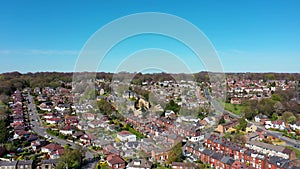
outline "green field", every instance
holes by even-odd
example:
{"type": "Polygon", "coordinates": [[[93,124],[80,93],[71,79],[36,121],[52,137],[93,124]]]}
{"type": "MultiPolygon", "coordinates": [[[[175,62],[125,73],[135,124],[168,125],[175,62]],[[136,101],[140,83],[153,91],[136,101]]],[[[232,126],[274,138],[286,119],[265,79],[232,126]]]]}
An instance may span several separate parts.
{"type": "Polygon", "coordinates": [[[227,103],[225,103],[225,109],[231,112],[232,112],[237,115],[241,115],[243,110],[243,107],[245,106],[233,104],[227,103]]]}

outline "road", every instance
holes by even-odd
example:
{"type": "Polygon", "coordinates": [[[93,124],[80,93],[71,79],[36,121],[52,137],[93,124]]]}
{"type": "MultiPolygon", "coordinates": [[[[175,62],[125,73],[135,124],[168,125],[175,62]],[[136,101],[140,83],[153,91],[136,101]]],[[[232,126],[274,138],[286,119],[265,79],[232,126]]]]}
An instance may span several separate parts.
{"type": "MultiPolygon", "coordinates": [[[[34,126],[31,127],[32,130],[40,136],[45,137],[45,135],[48,135],[46,131],[46,129],[42,124],[41,120],[37,112],[36,105],[35,105],[33,97],[28,93],[28,97],[27,98],[29,102],[28,104],[29,116],[30,120],[30,124],[34,126]]],[[[81,146],[72,142],[67,141],[59,138],[59,137],[51,135],[52,139],[52,141],[57,143],[62,146],[69,145],[71,145],[71,148],[75,149],[81,147],[81,146]]],[[[96,154],[87,148],[82,148],[85,152],[85,158],[88,159],[93,159],[96,154]]],[[[87,164],[88,165],[83,168],[89,167],[87,168],[91,167],[92,168],[96,165],[97,161],[91,161],[91,162],[87,164]]]]}
{"type": "MultiPolygon", "coordinates": [[[[286,145],[294,147],[298,147],[300,145],[299,141],[283,136],[277,132],[276,131],[272,131],[265,129],[265,127],[253,122],[249,121],[247,122],[249,123],[256,126],[260,129],[264,131],[269,135],[279,139],[285,141],[286,145]]],[[[210,94],[208,90],[206,89],[204,90],[205,96],[210,102],[211,102],[215,109],[221,112],[230,114],[233,118],[239,118],[241,117],[237,115],[232,112],[225,110],[222,106],[221,108],[220,103],[213,99],[210,94]]]]}

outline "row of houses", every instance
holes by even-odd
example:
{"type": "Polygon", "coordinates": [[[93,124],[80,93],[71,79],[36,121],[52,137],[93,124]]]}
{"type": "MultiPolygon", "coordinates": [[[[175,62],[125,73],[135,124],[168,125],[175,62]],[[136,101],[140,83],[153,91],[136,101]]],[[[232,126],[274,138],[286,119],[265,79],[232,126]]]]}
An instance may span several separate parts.
{"type": "Polygon", "coordinates": [[[127,116],[125,122],[129,124],[133,125],[133,127],[139,131],[140,131],[146,135],[150,133],[154,135],[159,135],[159,133],[163,133],[163,131],[167,131],[182,138],[188,138],[190,141],[195,142],[201,140],[202,136],[200,131],[205,127],[199,123],[190,123],[178,122],[176,121],[177,117],[161,117],[149,114],[147,118],[142,118],[135,116],[131,115],[127,116]]]}
{"type": "Polygon", "coordinates": [[[258,149],[250,147],[258,144],[254,142],[247,142],[246,146],[242,146],[238,144],[234,143],[229,140],[220,137],[216,135],[212,135],[209,137],[205,138],[203,146],[199,144],[190,143],[185,146],[185,155],[190,157],[194,161],[200,160],[204,163],[208,164],[212,167],[222,169],[227,169],[231,168],[235,169],[242,168],[270,169],[277,168],[283,169],[284,167],[296,169],[296,163],[293,161],[296,160],[295,152],[294,152],[285,148],[281,150],[274,149],[278,153],[272,154],[262,151],[258,151],[258,149]],[[275,158],[279,162],[273,162],[275,158]]]}
{"type": "MultiPolygon", "coordinates": [[[[33,160],[19,160],[15,161],[0,161],[0,169],[31,169],[35,168],[34,163],[33,165],[33,160]]],[[[39,166],[38,165],[39,169],[51,169],[56,167],[58,163],[58,159],[54,160],[49,159],[51,160],[41,160],[41,162],[39,166]]]]}

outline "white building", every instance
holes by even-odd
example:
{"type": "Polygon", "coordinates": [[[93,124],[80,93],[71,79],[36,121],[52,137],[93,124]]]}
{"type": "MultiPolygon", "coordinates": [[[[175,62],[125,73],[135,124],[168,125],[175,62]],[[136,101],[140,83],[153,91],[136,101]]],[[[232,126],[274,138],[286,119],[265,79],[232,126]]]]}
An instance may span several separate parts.
{"type": "Polygon", "coordinates": [[[133,141],[136,141],[136,135],[133,134],[128,131],[123,131],[118,133],[117,134],[117,138],[121,141],[131,141],[129,142],[133,141]]]}

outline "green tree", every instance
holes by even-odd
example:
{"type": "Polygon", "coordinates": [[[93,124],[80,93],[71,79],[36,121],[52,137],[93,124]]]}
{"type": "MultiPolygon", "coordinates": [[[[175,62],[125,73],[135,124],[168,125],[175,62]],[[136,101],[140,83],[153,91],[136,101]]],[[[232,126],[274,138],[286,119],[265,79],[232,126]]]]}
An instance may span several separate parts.
{"type": "Polygon", "coordinates": [[[264,99],[259,102],[258,103],[257,108],[258,106],[258,111],[261,112],[269,117],[271,117],[273,113],[274,112],[275,112],[274,104],[277,102],[269,98],[265,99],[264,99]]]}
{"type": "Polygon", "coordinates": [[[297,119],[296,118],[294,115],[292,116],[290,116],[287,120],[288,123],[295,123],[297,119]]]}
{"type": "Polygon", "coordinates": [[[0,120],[0,134],[1,132],[0,137],[0,143],[5,143],[8,137],[8,131],[6,127],[7,127],[7,121],[5,117],[4,119],[0,120]]]}
{"type": "Polygon", "coordinates": [[[282,120],[286,121],[287,123],[288,121],[288,119],[293,116],[295,117],[293,113],[291,112],[285,111],[287,112],[284,112],[282,116],[282,120]]]}
{"type": "Polygon", "coordinates": [[[70,148],[66,147],[65,146],[64,153],[59,159],[59,162],[57,168],[58,169],[67,169],[71,168],[78,169],[81,167],[82,157],[82,155],[79,149],[77,149],[71,150],[70,148]]]}
{"type": "Polygon", "coordinates": [[[277,113],[273,113],[271,119],[273,121],[278,119],[278,114],[277,113]]]}
{"type": "Polygon", "coordinates": [[[237,129],[240,130],[245,131],[245,130],[247,126],[247,122],[244,116],[243,118],[239,119],[239,125],[238,123],[237,129]]]}
{"type": "Polygon", "coordinates": [[[224,124],[226,122],[224,118],[224,117],[223,115],[219,121],[219,124],[224,124]]]}
{"type": "Polygon", "coordinates": [[[271,98],[271,99],[275,101],[279,101],[279,103],[282,99],[280,95],[278,94],[273,94],[271,98]]]}
{"type": "Polygon", "coordinates": [[[182,142],[177,142],[179,143],[175,144],[169,152],[168,155],[168,162],[170,163],[174,162],[178,162],[182,161],[182,142]]]}
{"type": "Polygon", "coordinates": [[[180,109],[180,107],[174,100],[170,100],[169,103],[167,103],[164,110],[167,111],[165,110],[170,110],[174,111],[174,113],[178,114],[178,113],[180,109]]]}
{"type": "Polygon", "coordinates": [[[6,150],[10,152],[14,152],[18,149],[17,148],[14,143],[6,143],[5,146],[6,150]]]}
{"type": "Polygon", "coordinates": [[[111,115],[114,110],[114,109],[111,103],[103,99],[101,99],[101,100],[97,102],[98,107],[101,113],[107,115],[111,115]]]}

